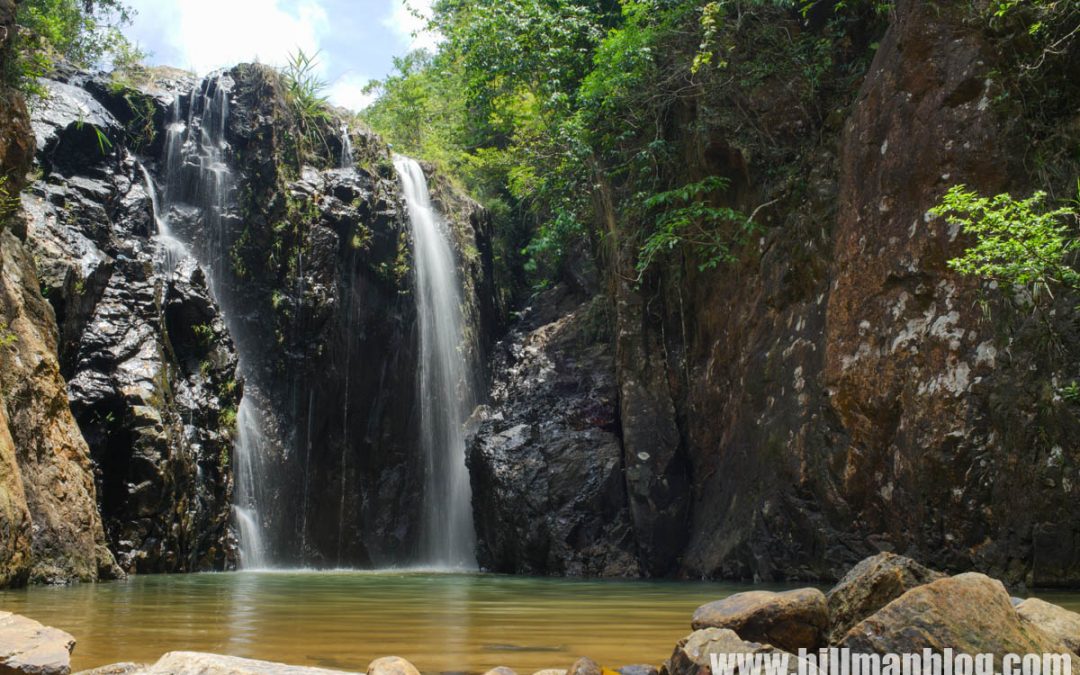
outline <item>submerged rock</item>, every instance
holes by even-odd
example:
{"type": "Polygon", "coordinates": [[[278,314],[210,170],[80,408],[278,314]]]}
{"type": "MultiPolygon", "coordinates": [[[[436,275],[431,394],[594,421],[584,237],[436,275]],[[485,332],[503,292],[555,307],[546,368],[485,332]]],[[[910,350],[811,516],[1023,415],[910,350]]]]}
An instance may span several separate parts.
{"type": "Polygon", "coordinates": [[[829,618],[825,595],[817,589],[805,588],[785,592],[753,591],[734,594],[730,597],[703,605],[695,611],[692,621],[693,630],[708,628],[725,628],[733,630],[744,640],[768,643],[786,651],[795,652],[801,649],[814,650],[824,645],[829,618]]]}
{"type": "Polygon", "coordinates": [[[832,642],[839,641],[857,623],[880,609],[912,588],[943,578],[945,575],[925,567],[911,559],[891,553],[885,552],[863,560],[851,569],[827,594],[828,608],[830,623],[829,637],[832,642]]]}
{"type": "Polygon", "coordinates": [[[70,656],[76,642],[73,636],[63,631],[45,626],[36,621],[8,612],[0,612],[0,673],[10,674],[43,675],[68,675],[70,671],[70,656]]]}
{"type": "MultiPolygon", "coordinates": [[[[855,652],[887,654],[892,653],[919,652],[928,648],[940,654],[947,647],[958,653],[978,654],[993,653],[998,660],[1006,653],[1069,653],[1068,649],[1060,639],[1021,619],[1002,583],[979,573],[968,573],[931,582],[910,590],[852,628],[838,644],[855,652]]],[[[1080,658],[1073,655],[1073,670],[1080,668],[1080,658]]]]}
{"type": "Polygon", "coordinates": [[[513,669],[503,666],[499,666],[489,670],[484,673],[484,675],[518,675],[513,669]]]}

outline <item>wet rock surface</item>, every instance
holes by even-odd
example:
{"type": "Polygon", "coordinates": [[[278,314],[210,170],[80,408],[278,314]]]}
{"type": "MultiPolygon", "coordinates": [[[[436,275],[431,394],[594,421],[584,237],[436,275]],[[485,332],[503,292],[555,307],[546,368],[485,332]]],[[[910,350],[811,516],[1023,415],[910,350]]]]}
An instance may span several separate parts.
{"type": "Polygon", "coordinates": [[[696,631],[706,628],[724,628],[732,630],[745,640],[771,644],[784,651],[795,652],[801,649],[812,651],[824,646],[829,620],[829,613],[824,594],[820,590],[807,588],[777,593],[766,591],[751,591],[736,594],[722,600],[712,602],[698,608],[693,615],[692,626],[696,631]]]}
{"type": "Polygon", "coordinates": [[[109,544],[122,568],[130,572],[169,572],[223,569],[235,561],[230,524],[231,475],[228,470],[240,387],[237,380],[235,351],[201,268],[158,237],[160,225],[155,219],[156,186],[124,142],[128,131],[84,86],[50,81],[50,103],[33,114],[42,176],[24,195],[29,237],[42,287],[60,325],[58,352],[72,410],[91,451],[101,511],[109,544]],[[75,114],[85,108],[93,114],[89,123],[75,114]]]}
{"type": "Polygon", "coordinates": [[[279,663],[212,654],[192,652],[172,652],[165,655],[154,664],[131,671],[124,671],[144,675],[335,675],[341,675],[343,671],[301,666],[293,666],[279,663]]]}
{"type": "Polygon", "coordinates": [[[495,374],[490,405],[479,408],[471,423],[468,452],[478,544],[478,559],[482,567],[501,572],[582,576],[634,576],[641,573],[624,484],[613,355],[608,339],[593,332],[601,325],[600,304],[588,302],[565,287],[557,287],[536,297],[506,338],[495,347],[492,369],[495,374]]]}

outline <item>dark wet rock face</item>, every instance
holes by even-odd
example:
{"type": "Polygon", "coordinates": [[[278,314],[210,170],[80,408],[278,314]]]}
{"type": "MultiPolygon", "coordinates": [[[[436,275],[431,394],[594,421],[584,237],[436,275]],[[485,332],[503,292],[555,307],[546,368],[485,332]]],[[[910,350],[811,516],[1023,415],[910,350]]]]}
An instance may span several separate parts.
{"type": "Polygon", "coordinates": [[[167,572],[223,569],[235,560],[230,532],[231,451],[240,386],[236,378],[236,353],[201,269],[190,259],[177,259],[158,238],[150,184],[135,156],[122,145],[126,130],[84,87],[49,81],[50,99],[34,116],[42,178],[31,186],[23,200],[29,223],[29,239],[37,264],[43,292],[55,311],[59,328],[59,357],[68,385],[70,404],[94,459],[98,498],[109,543],[123,569],[133,572],[167,572]]]}
{"type": "Polygon", "coordinates": [[[468,453],[480,565],[498,572],[583,576],[633,576],[641,574],[626,496],[616,403],[617,399],[613,357],[609,340],[595,332],[603,327],[602,304],[588,301],[560,286],[537,296],[508,336],[495,347],[492,369],[495,374],[490,405],[480,408],[471,423],[468,453]]]}
{"type": "MultiPolygon", "coordinates": [[[[419,500],[413,498],[422,483],[417,448],[417,343],[410,232],[398,181],[387,146],[372,136],[356,134],[357,166],[339,170],[336,149],[319,146],[302,167],[297,164],[297,129],[292,127],[277,73],[262,66],[241,66],[181,94],[179,112],[190,124],[222,124],[222,141],[229,170],[220,216],[210,218],[194,207],[200,203],[196,160],[168,168],[172,222],[178,238],[190,243],[213,276],[212,285],[228,317],[228,326],[244,358],[245,389],[260,447],[259,513],[270,558],[279,565],[362,566],[408,562],[417,545],[419,500]]],[[[489,337],[493,311],[488,223],[477,204],[449,191],[442,198],[466,284],[465,298],[477,350],[489,337]]],[[[339,129],[324,130],[330,146],[339,129]]]]}

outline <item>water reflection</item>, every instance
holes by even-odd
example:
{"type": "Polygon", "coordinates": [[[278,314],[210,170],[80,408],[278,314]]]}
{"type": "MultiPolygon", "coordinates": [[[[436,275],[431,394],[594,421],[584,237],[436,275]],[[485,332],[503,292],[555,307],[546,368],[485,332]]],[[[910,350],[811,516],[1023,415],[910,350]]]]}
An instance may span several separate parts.
{"type": "MultiPolygon", "coordinates": [[[[122,661],[153,661],[169,650],[198,650],[360,672],[375,657],[395,654],[409,659],[426,672],[466,671],[479,672],[504,664],[524,674],[547,667],[566,668],[577,656],[588,655],[609,668],[635,662],[657,664],[669,655],[675,642],[689,632],[690,615],[699,604],[748,588],[734,584],[578,581],[479,575],[457,575],[414,572],[370,573],[344,572],[255,572],[134,578],[122,583],[0,592],[0,607],[67,630],[79,639],[73,664],[76,670],[122,661]]],[[[1080,610],[1079,595],[1054,594],[1047,599],[1080,610]]]]}

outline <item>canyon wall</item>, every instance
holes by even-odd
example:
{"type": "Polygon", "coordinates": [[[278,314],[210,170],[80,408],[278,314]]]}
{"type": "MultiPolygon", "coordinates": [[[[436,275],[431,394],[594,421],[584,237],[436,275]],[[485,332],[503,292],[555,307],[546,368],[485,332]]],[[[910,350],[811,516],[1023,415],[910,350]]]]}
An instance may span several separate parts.
{"type": "MultiPolygon", "coordinates": [[[[716,175],[730,179],[725,201],[766,225],[734,262],[711,270],[692,257],[635,281],[639,223],[621,206],[619,189],[600,181],[596,228],[611,235],[613,253],[602,260],[611,312],[609,337],[588,339],[574,357],[590,359],[600,378],[614,375],[618,397],[602,396],[597,419],[535,442],[504,422],[497,430],[523,460],[590,430],[614,429],[621,447],[626,500],[633,522],[632,549],[644,573],[773,580],[836,578],[849,565],[879,550],[895,551],[952,570],[977,569],[1019,584],[1074,585],[1080,581],[1079,519],[1074,504],[1080,468],[1077,407],[1057,392],[1077,371],[1078,346],[1071,297],[1039,310],[1047,324],[994,288],[952,272],[946,264],[970,243],[956,228],[926,214],[950,186],[964,183],[985,193],[1029,194],[1039,183],[1014,150],[1027,142],[1000,104],[1004,85],[994,77],[1003,55],[987,31],[972,23],[968,7],[899,1],[865,75],[848,91],[806,103],[807,86],[796,72],[775,72],[750,91],[715,92],[731,108],[677,107],[664,137],[681,152],[685,183],[716,175]],[[596,342],[611,339],[614,363],[593,356],[596,342]]],[[[500,542],[515,537],[516,506],[500,501],[506,482],[491,482],[510,460],[489,450],[491,440],[478,439],[473,452],[477,502],[499,509],[480,530],[492,564],[503,571],[563,571],[589,546],[574,537],[612,522],[597,512],[546,550],[565,551],[543,566],[527,550],[509,556],[500,542]]],[[[487,414],[507,421],[521,417],[523,404],[503,396],[487,414]]],[[[552,344],[527,357],[563,363],[562,344],[552,344]]],[[[554,492],[531,510],[558,513],[563,499],[554,492]]],[[[604,494],[575,481],[588,494],[604,494]]]]}

